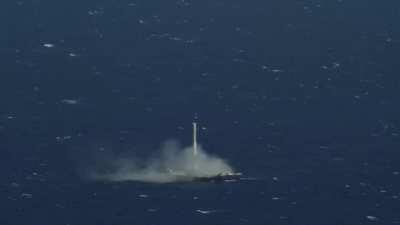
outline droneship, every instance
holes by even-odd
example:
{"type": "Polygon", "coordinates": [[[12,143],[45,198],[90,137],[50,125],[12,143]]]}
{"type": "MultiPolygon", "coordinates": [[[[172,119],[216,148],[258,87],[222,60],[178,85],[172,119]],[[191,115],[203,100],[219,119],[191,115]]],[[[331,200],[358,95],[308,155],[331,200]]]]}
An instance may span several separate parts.
{"type": "MultiPolygon", "coordinates": [[[[168,173],[173,176],[175,181],[180,182],[226,182],[235,181],[239,180],[243,173],[227,171],[222,171],[217,174],[213,175],[202,175],[204,176],[186,174],[185,172],[168,170],[168,173]]],[[[198,153],[197,134],[197,123],[193,121],[193,157],[196,157],[198,153]]]]}

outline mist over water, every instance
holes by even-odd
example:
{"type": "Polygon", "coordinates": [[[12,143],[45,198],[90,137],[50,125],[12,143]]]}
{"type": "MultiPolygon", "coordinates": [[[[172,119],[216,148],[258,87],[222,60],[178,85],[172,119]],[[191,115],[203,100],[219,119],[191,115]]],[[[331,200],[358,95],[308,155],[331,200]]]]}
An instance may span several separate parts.
{"type": "Polygon", "coordinates": [[[182,148],[177,141],[168,141],[163,144],[161,149],[155,156],[144,159],[130,156],[119,156],[115,154],[108,153],[100,157],[96,156],[91,164],[84,166],[82,175],[85,179],[107,181],[117,182],[128,181],[137,181],[148,182],[165,183],[179,181],[184,177],[188,179],[195,177],[201,177],[214,176],[224,172],[233,172],[233,168],[224,160],[216,156],[206,153],[199,145],[197,148],[197,154],[193,155],[193,146],[182,148]]]}

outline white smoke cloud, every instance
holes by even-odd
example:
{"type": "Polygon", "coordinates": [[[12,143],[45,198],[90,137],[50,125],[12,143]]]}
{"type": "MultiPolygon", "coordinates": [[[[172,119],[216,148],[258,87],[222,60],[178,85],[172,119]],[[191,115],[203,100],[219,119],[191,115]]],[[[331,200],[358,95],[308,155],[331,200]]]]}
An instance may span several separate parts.
{"type": "Polygon", "coordinates": [[[135,181],[165,183],[185,180],[189,180],[195,177],[206,177],[215,176],[219,174],[227,172],[232,173],[233,171],[232,167],[228,165],[226,161],[214,155],[207,154],[199,145],[195,156],[193,153],[193,147],[181,148],[177,142],[173,141],[166,141],[158,155],[143,160],[136,157],[119,156],[108,153],[101,157],[96,157],[91,166],[86,166],[84,176],[86,179],[118,182],[125,181],[135,181]]]}

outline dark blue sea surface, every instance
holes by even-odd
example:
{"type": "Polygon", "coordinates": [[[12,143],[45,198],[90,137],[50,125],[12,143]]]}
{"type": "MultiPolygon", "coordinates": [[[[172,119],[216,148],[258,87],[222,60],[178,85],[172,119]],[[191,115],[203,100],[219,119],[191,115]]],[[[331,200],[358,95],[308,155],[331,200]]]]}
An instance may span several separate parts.
{"type": "Polygon", "coordinates": [[[329,225],[400,224],[400,1],[325,0],[277,0],[273,1],[215,0],[148,0],[144,1],[116,0],[51,1],[47,0],[11,0],[0,3],[0,225],[207,225],[247,224],[252,225],[329,225]],[[166,139],[177,139],[185,146],[191,145],[191,123],[194,119],[201,125],[199,141],[207,152],[227,160],[245,179],[235,182],[207,183],[157,183],[92,181],[81,178],[78,167],[93,162],[88,155],[106,149],[117,154],[132,154],[143,157],[154,155],[166,139]]]}

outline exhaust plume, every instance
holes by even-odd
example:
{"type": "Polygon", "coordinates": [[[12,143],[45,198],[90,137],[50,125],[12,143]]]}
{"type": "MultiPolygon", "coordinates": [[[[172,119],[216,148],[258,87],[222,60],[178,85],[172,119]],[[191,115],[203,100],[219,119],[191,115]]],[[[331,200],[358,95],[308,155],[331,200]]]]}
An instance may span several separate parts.
{"type": "Polygon", "coordinates": [[[117,182],[126,181],[137,181],[163,183],[174,182],[179,181],[182,176],[187,178],[215,176],[225,172],[233,172],[232,167],[228,165],[226,161],[214,155],[210,155],[203,150],[200,146],[192,147],[181,148],[177,142],[173,141],[166,141],[163,146],[156,156],[145,159],[140,159],[136,157],[125,157],[110,153],[105,153],[101,157],[97,156],[91,164],[91,166],[85,166],[83,175],[86,179],[117,182]],[[196,154],[192,154],[195,150],[196,154]]]}

